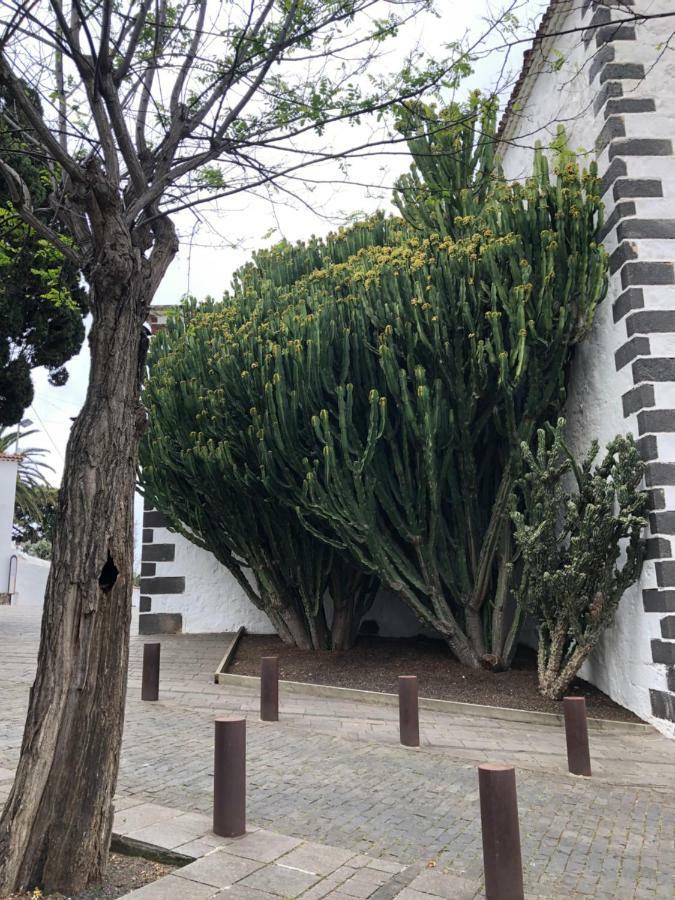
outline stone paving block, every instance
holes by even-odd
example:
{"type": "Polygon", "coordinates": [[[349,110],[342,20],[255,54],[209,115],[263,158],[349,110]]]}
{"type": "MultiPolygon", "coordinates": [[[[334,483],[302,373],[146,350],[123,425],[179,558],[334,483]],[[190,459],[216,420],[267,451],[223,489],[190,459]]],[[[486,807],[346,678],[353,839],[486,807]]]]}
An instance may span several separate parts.
{"type": "Polygon", "coordinates": [[[271,894],[266,892],[247,887],[241,884],[238,884],[219,892],[215,895],[214,900],[278,900],[278,895],[271,894]]]}
{"type": "Polygon", "coordinates": [[[376,870],[364,868],[359,870],[350,878],[340,886],[340,891],[349,896],[361,900],[371,897],[389,878],[387,874],[376,870]]]}
{"type": "Polygon", "coordinates": [[[448,873],[439,872],[435,870],[428,870],[419,874],[409,885],[410,889],[448,900],[473,900],[481,886],[478,882],[454,876],[448,873]]]}
{"type": "Polygon", "coordinates": [[[396,895],[396,900],[433,900],[433,895],[429,895],[428,893],[423,893],[409,887],[407,887],[396,895]]]}
{"type": "MultiPolygon", "coordinates": [[[[185,844],[172,848],[185,855],[192,856],[196,858],[206,855],[216,849],[221,848],[226,848],[240,838],[230,838],[217,835],[211,830],[211,824],[209,824],[209,828],[198,834],[195,839],[189,841],[185,844]]],[[[188,814],[179,816],[171,823],[179,825],[185,820],[190,821],[194,818],[197,822],[200,819],[211,821],[210,817],[202,816],[199,814],[188,814]]],[[[259,830],[254,827],[247,827],[247,834],[259,830]]]]}
{"type": "Polygon", "coordinates": [[[322,900],[338,889],[345,879],[337,877],[334,872],[320,881],[302,895],[302,900],[322,900]]]}
{"type": "Polygon", "coordinates": [[[174,874],[181,879],[197,882],[219,888],[223,888],[234,884],[243,879],[263,865],[255,860],[232,856],[222,848],[186,866],[176,870],[174,874]]]}
{"type": "Polygon", "coordinates": [[[377,884],[380,884],[389,879],[389,873],[385,872],[380,869],[377,869],[367,866],[357,870],[357,871],[353,877],[366,882],[377,884]]]}
{"type": "Polygon", "coordinates": [[[210,900],[216,892],[213,887],[177,877],[172,874],[131,892],[125,895],[119,900],[210,900]]]}
{"type": "Polygon", "coordinates": [[[262,829],[255,832],[248,833],[244,836],[233,840],[227,846],[227,853],[266,863],[272,862],[297,847],[303,842],[299,839],[289,837],[270,831],[262,829]]]}
{"type": "Polygon", "coordinates": [[[203,833],[202,827],[188,824],[180,824],[180,820],[178,818],[160,822],[158,822],[135,831],[129,832],[126,836],[130,838],[152,844],[165,849],[173,850],[186,843],[200,838],[203,833]]]}
{"type": "Polygon", "coordinates": [[[133,807],[141,805],[143,802],[142,800],[132,796],[120,796],[114,798],[114,809],[116,814],[120,813],[133,807]]]}
{"type": "Polygon", "coordinates": [[[355,874],[357,870],[352,867],[350,859],[350,865],[341,867],[329,875],[325,877],[303,895],[303,900],[321,900],[326,896],[330,895],[355,874]]]}
{"type": "Polygon", "coordinates": [[[212,833],[213,823],[213,817],[195,812],[182,812],[176,818],[176,824],[182,827],[192,827],[200,830],[200,834],[212,833]]]}
{"type": "Polygon", "coordinates": [[[367,868],[375,869],[382,872],[392,874],[397,874],[405,869],[405,866],[390,860],[382,859],[370,859],[366,864],[367,868]]]}
{"type": "Polygon", "coordinates": [[[357,855],[353,852],[345,849],[308,842],[302,844],[283,856],[281,862],[286,865],[319,875],[328,875],[334,872],[357,855]]]}
{"type": "Polygon", "coordinates": [[[202,837],[188,842],[186,844],[180,845],[172,849],[185,856],[192,857],[198,859],[209,854],[218,851],[219,847],[209,842],[202,837]]]}
{"type": "Polygon", "coordinates": [[[113,828],[114,833],[125,835],[150,825],[176,818],[180,814],[180,810],[153,803],[142,803],[115,814],[113,828]]]}
{"type": "Polygon", "coordinates": [[[359,854],[354,857],[350,860],[350,865],[357,868],[361,868],[367,866],[372,860],[372,858],[365,854],[359,854]]]}
{"type": "Polygon", "coordinates": [[[319,881],[320,876],[297,869],[284,866],[278,863],[272,863],[257,870],[242,880],[242,886],[249,887],[262,891],[277,897],[292,898],[300,896],[319,881]]]}

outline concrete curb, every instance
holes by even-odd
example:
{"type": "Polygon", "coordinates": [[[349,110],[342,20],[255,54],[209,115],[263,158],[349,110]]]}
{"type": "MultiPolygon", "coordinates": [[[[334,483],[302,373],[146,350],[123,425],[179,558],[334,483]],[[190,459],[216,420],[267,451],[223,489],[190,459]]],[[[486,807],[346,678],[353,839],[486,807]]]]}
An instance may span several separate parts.
{"type": "MultiPolygon", "coordinates": [[[[563,718],[562,714],[481,705],[462,702],[429,698],[419,698],[420,709],[458,715],[558,727],[563,727],[563,718]]],[[[280,695],[305,695],[305,696],[370,703],[382,706],[398,706],[398,696],[393,694],[326,685],[280,680],[280,695]]],[[[632,733],[649,732],[654,730],[649,724],[621,722],[588,717],[588,728],[596,731],[632,733]]],[[[260,677],[220,672],[215,675],[217,683],[259,689],[260,677]]]]}
{"type": "Polygon", "coordinates": [[[225,651],[224,655],[220,661],[214,673],[214,683],[218,684],[218,676],[221,674],[226,672],[240,639],[245,632],[245,627],[241,625],[236,633],[235,633],[225,651]]]}

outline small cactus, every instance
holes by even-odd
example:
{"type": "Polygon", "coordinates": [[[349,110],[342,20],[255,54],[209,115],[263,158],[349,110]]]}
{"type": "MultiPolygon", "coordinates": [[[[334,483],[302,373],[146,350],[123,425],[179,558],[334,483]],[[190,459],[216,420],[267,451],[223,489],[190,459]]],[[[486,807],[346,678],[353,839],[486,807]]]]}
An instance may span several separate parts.
{"type": "Polygon", "coordinates": [[[523,445],[524,469],[511,502],[515,541],[522,561],[522,575],[515,595],[520,608],[532,614],[539,628],[538,668],[540,692],[550,699],[560,700],[598,642],[604,629],[611,623],[622,594],[639,577],[644,549],[642,535],[647,523],[648,496],[640,487],[646,468],[631,436],[618,435],[607,445],[605,459],[594,465],[600,447],[595,440],[580,466],[564,443],[564,419],[560,419],[550,436],[542,429],[538,430],[535,450],[523,445]],[[571,474],[575,491],[565,490],[571,474]],[[617,564],[624,548],[625,552],[621,568],[617,564]]]}

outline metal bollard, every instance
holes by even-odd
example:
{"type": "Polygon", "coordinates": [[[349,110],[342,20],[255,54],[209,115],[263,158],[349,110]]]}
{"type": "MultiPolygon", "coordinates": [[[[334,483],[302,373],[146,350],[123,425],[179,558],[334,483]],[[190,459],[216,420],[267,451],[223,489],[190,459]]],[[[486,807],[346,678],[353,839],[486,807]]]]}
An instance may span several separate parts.
{"type": "Polygon", "coordinates": [[[260,703],[260,717],[261,721],[278,721],[279,715],[279,668],[278,657],[263,657],[261,660],[261,679],[260,686],[261,690],[260,703]]]}
{"type": "Polygon", "coordinates": [[[591,777],[591,767],[585,697],[564,697],[563,705],[568,762],[568,769],[571,774],[591,777]]]}
{"type": "Polygon", "coordinates": [[[161,643],[145,643],[143,650],[143,658],[142,681],[141,699],[144,701],[157,701],[159,692],[160,656],[161,643]]]}
{"type": "Polygon", "coordinates": [[[420,743],[419,734],[418,689],[417,676],[398,676],[400,740],[402,745],[410,747],[419,747],[420,743]]]}
{"type": "Polygon", "coordinates": [[[213,830],[215,834],[225,837],[236,837],[244,834],[246,830],[246,719],[218,718],[215,723],[214,772],[213,830]]]}
{"type": "Polygon", "coordinates": [[[524,894],[515,774],[514,767],[501,764],[485,763],[478,767],[486,900],[523,900],[524,894]]]}

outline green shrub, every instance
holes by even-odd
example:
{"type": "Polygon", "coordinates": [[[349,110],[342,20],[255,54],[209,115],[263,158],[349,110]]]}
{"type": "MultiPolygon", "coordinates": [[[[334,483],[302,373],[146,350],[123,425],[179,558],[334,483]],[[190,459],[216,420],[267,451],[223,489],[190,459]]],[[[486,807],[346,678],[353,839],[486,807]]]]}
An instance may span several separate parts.
{"type": "Polygon", "coordinates": [[[44,560],[50,560],[52,553],[52,543],[50,539],[42,538],[34,542],[25,544],[21,548],[28,554],[44,560]]]}

